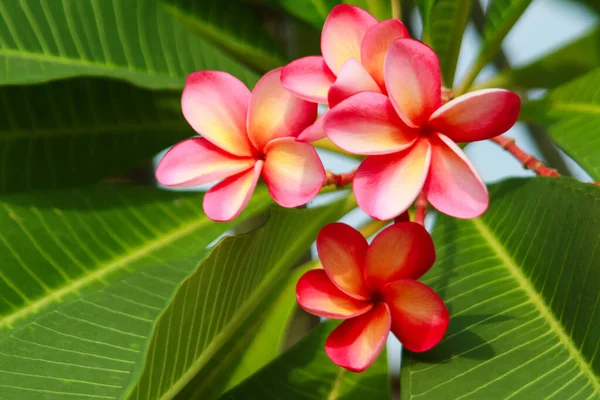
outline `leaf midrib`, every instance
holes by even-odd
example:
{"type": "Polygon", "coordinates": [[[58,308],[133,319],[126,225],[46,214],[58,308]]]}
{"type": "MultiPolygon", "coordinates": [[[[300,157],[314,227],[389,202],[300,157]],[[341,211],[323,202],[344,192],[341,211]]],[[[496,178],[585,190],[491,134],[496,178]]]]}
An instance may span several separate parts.
{"type": "Polygon", "coordinates": [[[13,313],[7,315],[0,319],[0,328],[10,327],[14,322],[35,314],[45,307],[53,303],[60,303],[60,300],[69,294],[76,293],[87,285],[100,280],[111,273],[116,271],[125,266],[130,262],[140,259],[153,251],[168,245],[182,237],[187,235],[199,229],[212,222],[208,218],[204,217],[192,223],[180,225],[172,232],[155,240],[152,240],[137,248],[127,255],[102,266],[93,272],[82,276],[74,280],[43,297],[33,302],[28,303],[26,306],[13,313]]]}
{"type": "Polygon", "coordinates": [[[43,54],[20,50],[5,48],[0,48],[0,56],[4,55],[29,60],[52,62],[57,64],[68,65],[76,67],[89,67],[107,70],[111,70],[121,72],[133,73],[153,77],[159,77],[171,79],[175,85],[177,80],[183,86],[184,78],[175,76],[168,73],[159,73],[159,71],[144,70],[135,68],[133,65],[123,65],[115,64],[106,61],[100,62],[79,58],[62,57],[50,54],[43,54]]]}
{"type": "Polygon", "coordinates": [[[561,343],[566,347],[571,357],[578,365],[581,371],[589,380],[597,393],[600,393],[600,380],[595,374],[579,349],[566,332],[559,320],[558,321],[543,298],[522,272],[518,265],[512,257],[506,250],[500,241],[496,238],[491,230],[480,218],[470,220],[474,226],[498,257],[504,264],[509,272],[517,282],[520,288],[526,293],[530,300],[558,338],[561,343]]]}
{"type": "Polygon", "coordinates": [[[569,103],[553,102],[551,104],[551,108],[556,110],[571,111],[577,111],[585,113],[596,114],[600,114],[600,104],[573,103],[569,103]]]}

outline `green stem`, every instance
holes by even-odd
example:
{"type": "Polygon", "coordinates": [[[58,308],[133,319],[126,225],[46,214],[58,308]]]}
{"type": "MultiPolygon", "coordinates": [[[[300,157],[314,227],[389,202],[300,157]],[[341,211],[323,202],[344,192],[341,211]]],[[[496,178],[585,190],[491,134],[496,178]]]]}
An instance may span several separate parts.
{"type": "Polygon", "coordinates": [[[401,0],[390,0],[391,2],[392,18],[400,20],[402,19],[402,7],[400,1],[401,0]]]}

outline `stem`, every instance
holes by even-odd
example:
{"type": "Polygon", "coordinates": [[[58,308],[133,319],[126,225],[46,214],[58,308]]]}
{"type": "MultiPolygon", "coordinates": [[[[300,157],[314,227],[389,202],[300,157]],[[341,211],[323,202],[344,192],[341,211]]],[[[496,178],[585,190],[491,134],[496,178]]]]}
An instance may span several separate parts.
{"type": "Polygon", "coordinates": [[[532,155],[527,153],[517,146],[514,139],[503,136],[498,136],[491,139],[490,140],[498,144],[516,158],[524,167],[533,171],[540,176],[549,176],[556,177],[561,175],[557,171],[548,167],[532,155]]]}
{"type": "Polygon", "coordinates": [[[415,210],[414,222],[418,223],[424,226],[424,223],[427,210],[428,203],[425,195],[422,191],[417,198],[415,204],[416,209],[415,210]]]}
{"type": "Polygon", "coordinates": [[[356,173],[356,170],[340,174],[335,174],[329,171],[326,171],[326,180],[323,186],[331,185],[335,185],[337,188],[341,188],[347,185],[352,183],[356,173]]]}
{"type": "Polygon", "coordinates": [[[400,20],[402,19],[402,9],[401,5],[400,0],[390,0],[391,2],[392,18],[400,20]]]}

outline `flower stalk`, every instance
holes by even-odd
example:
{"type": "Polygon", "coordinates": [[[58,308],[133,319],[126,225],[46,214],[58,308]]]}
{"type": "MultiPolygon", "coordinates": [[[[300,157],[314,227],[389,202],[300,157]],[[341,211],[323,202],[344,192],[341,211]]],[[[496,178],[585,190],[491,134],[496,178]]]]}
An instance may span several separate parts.
{"type": "Polygon", "coordinates": [[[414,222],[418,223],[424,227],[424,223],[428,204],[425,193],[421,192],[417,198],[415,204],[416,209],[415,210],[414,222]]]}
{"type": "Polygon", "coordinates": [[[515,140],[511,138],[503,136],[499,136],[489,139],[498,144],[516,158],[524,167],[533,171],[540,176],[547,176],[556,177],[561,175],[554,169],[550,168],[532,155],[524,151],[516,145],[515,140]]]}

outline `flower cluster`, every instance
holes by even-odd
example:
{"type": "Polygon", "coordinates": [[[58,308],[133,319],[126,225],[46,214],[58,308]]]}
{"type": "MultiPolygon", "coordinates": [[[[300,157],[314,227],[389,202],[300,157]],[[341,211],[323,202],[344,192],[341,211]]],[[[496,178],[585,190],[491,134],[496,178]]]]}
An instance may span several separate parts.
{"type": "MultiPolygon", "coordinates": [[[[261,176],[272,198],[282,207],[296,207],[307,203],[319,193],[328,176],[315,149],[310,143],[326,136],[345,152],[366,156],[353,176],[353,191],[359,207],[375,220],[391,220],[406,212],[419,196],[441,212],[459,218],[474,218],[485,211],[489,201],[486,186],[465,154],[457,144],[488,139],[503,134],[516,123],[521,99],[514,93],[501,89],[478,90],[450,100],[450,90],[442,87],[439,61],[434,51],[425,44],[411,38],[402,22],[394,19],[380,22],[364,10],[350,5],[340,5],[333,8],[324,25],[321,40],[321,56],[304,57],[265,74],[251,92],[242,82],[225,72],[201,71],[189,75],[182,97],[183,116],[200,136],[184,140],[166,153],[158,166],[156,177],[165,186],[191,186],[220,181],[205,194],[203,207],[207,215],[215,221],[229,221],[240,215],[261,176]],[[330,108],[317,120],[317,103],[327,104],[330,108]]],[[[302,277],[297,286],[298,303],[305,309],[322,317],[346,319],[330,336],[326,345],[326,352],[335,363],[354,371],[362,371],[376,359],[391,329],[408,350],[425,351],[439,342],[448,324],[448,313],[441,299],[430,289],[416,280],[433,265],[435,254],[431,239],[423,227],[413,222],[401,222],[382,231],[370,246],[358,232],[344,224],[331,224],[321,231],[317,244],[324,269],[311,271],[302,277]]]]}

